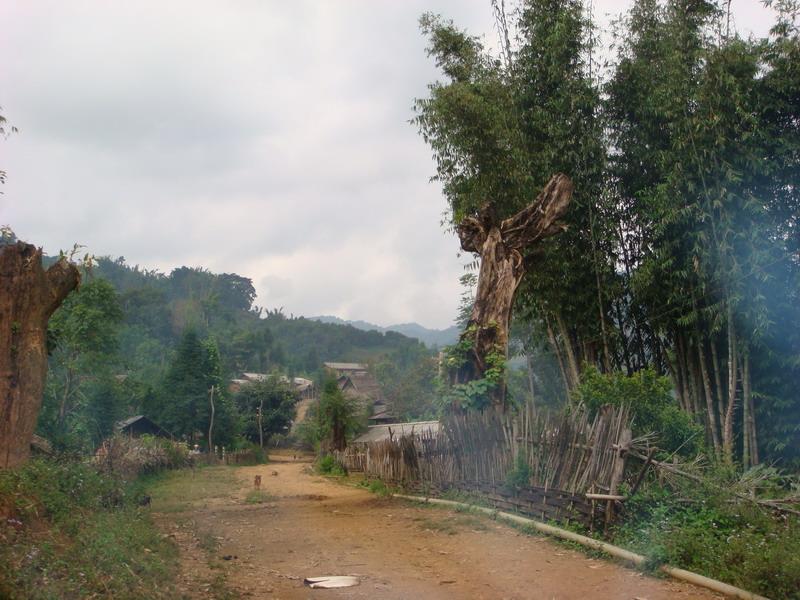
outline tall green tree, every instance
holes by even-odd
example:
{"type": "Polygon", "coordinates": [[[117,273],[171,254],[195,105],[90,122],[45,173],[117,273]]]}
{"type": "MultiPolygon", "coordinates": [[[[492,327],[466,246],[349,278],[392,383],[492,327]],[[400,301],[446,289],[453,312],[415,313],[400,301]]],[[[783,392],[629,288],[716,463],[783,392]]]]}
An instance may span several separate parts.
{"type": "MultiPolygon", "coordinates": [[[[618,238],[631,290],[626,313],[633,316],[640,356],[649,362],[662,356],[674,381],[682,408],[705,425],[709,447],[730,463],[738,453],[746,466],[759,461],[756,413],[762,410],[757,401],[771,386],[761,376],[765,354],[776,362],[773,327],[776,304],[785,306],[793,286],[784,273],[792,261],[781,233],[791,220],[785,209],[775,211],[774,190],[780,187],[770,148],[775,146],[774,107],[764,98],[764,82],[773,75],[767,61],[775,55],[774,42],[743,40],[728,28],[728,14],[717,3],[697,0],[674,0],[663,6],[649,0],[642,0],[633,7],[614,74],[608,86],[609,98],[606,113],[615,154],[612,161],[613,185],[625,223],[618,238]],[[776,279],[782,279],[789,285],[775,286],[776,279]]],[[[784,144],[792,136],[777,136],[784,144]]]]}
{"type": "Polygon", "coordinates": [[[331,378],[324,381],[318,405],[316,409],[316,422],[321,449],[328,451],[340,451],[345,449],[347,442],[358,430],[362,424],[358,402],[341,391],[336,380],[331,378]]]}
{"type": "Polygon", "coordinates": [[[214,408],[214,445],[229,445],[238,432],[236,413],[224,389],[219,351],[213,339],[202,340],[194,330],[190,329],[184,332],[157,396],[152,398],[153,404],[145,407],[159,423],[174,435],[182,437],[191,443],[207,444],[209,428],[212,416],[212,401],[214,408]]]}
{"type": "Polygon", "coordinates": [[[48,334],[51,351],[50,370],[46,385],[42,411],[39,420],[39,431],[58,445],[76,448],[89,448],[111,432],[115,421],[126,413],[125,401],[119,383],[119,333],[123,314],[117,293],[109,283],[102,279],[91,279],[70,295],[50,319],[48,334]]]}
{"type": "Polygon", "coordinates": [[[568,389],[577,385],[582,361],[593,362],[610,370],[614,357],[610,348],[612,333],[608,317],[614,273],[602,200],[605,154],[599,110],[599,90],[591,69],[592,31],[578,0],[531,0],[521,3],[516,13],[517,46],[510,50],[505,64],[486,52],[479,41],[438,18],[425,14],[420,23],[430,42],[428,51],[447,78],[430,86],[430,97],[416,102],[416,122],[425,140],[431,145],[437,164],[437,174],[451,208],[451,225],[479,215],[482,207],[488,204],[497,219],[506,218],[529,204],[553,174],[561,171],[573,179],[575,189],[567,216],[569,230],[542,243],[540,248],[524,257],[532,267],[518,294],[516,312],[549,333],[547,339],[561,360],[568,389]]]}
{"type": "Polygon", "coordinates": [[[263,447],[274,434],[286,434],[295,417],[295,407],[298,397],[294,387],[287,379],[283,379],[278,374],[273,374],[263,381],[258,381],[244,384],[234,397],[234,401],[243,423],[242,434],[251,441],[263,447]]]}
{"type": "MultiPolygon", "coordinates": [[[[553,171],[565,171],[576,182],[567,231],[527,257],[537,265],[517,299],[516,314],[523,322],[522,347],[542,364],[556,365],[567,397],[571,397],[587,365],[631,375],[646,368],[669,376],[675,389],[675,404],[702,427],[711,456],[747,467],[766,458],[798,461],[796,438],[800,432],[800,404],[792,391],[798,380],[800,294],[797,178],[800,162],[797,0],[766,2],[779,12],[769,39],[743,39],[732,26],[730,3],[716,0],[636,0],[619,25],[615,41],[618,56],[606,71],[598,71],[594,58],[594,29],[581,1],[573,0],[522,0],[501,24],[502,61],[488,54],[477,39],[438,18],[423,16],[422,26],[445,80],[431,84],[429,97],[416,103],[418,127],[433,151],[453,226],[476,214],[487,201],[501,217],[512,213],[553,171]],[[505,35],[502,28],[510,20],[517,35],[505,35]]],[[[536,373],[529,368],[529,389],[537,381],[536,373]]]]}

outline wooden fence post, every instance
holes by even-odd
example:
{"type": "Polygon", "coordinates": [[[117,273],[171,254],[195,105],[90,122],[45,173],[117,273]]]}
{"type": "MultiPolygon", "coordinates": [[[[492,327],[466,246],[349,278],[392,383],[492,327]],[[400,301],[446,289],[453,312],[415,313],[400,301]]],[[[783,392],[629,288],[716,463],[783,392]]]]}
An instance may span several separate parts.
{"type": "MultiPolygon", "coordinates": [[[[609,495],[616,495],[624,474],[626,455],[630,449],[632,438],[632,433],[630,428],[624,428],[622,432],[616,448],[616,452],[611,479],[609,487],[609,495]]],[[[605,530],[606,534],[614,516],[614,506],[615,500],[608,500],[607,503],[605,519],[605,530]]]]}

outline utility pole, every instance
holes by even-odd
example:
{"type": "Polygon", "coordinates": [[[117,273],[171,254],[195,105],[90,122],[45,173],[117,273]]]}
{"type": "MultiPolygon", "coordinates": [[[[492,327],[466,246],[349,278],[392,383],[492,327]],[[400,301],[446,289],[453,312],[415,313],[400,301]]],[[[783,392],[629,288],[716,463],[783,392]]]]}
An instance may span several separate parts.
{"type": "Polygon", "coordinates": [[[262,413],[263,415],[263,396],[260,400],[258,409],[257,410],[257,419],[259,434],[260,447],[263,451],[264,442],[263,441],[262,413]]]}
{"type": "Polygon", "coordinates": [[[215,413],[214,396],[214,392],[216,386],[212,385],[209,391],[210,405],[211,411],[209,427],[208,434],[208,451],[210,452],[213,447],[212,436],[214,420],[215,413]]]}

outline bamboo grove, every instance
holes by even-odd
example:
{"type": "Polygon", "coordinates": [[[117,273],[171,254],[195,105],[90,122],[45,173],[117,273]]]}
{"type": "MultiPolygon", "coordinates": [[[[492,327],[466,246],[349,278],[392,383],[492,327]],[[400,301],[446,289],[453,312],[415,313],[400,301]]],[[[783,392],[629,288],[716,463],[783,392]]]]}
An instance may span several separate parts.
{"type": "Polygon", "coordinates": [[[566,232],[541,244],[528,259],[533,265],[516,298],[515,317],[525,345],[548,357],[565,398],[573,396],[587,368],[631,374],[648,368],[671,379],[677,404],[704,428],[708,455],[747,467],[768,460],[792,467],[800,464],[800,131],[800,3],[794,0],[764,2],[776,21],[768,37],[760,39],[739,34],[729,2],[705,0],[637,0],[608,33],[596,30],[590,4],[579,0],[526,0],[513,7],[494,1],[500,43],[496,50],[441,18],[427,14],[420,20],[432,56],[443,75],[416,104],[415,122],[434,155],[453,227],[488,203],[501,219],[529,203],[554,172],[568,173],[575,186],[566,232]]]}

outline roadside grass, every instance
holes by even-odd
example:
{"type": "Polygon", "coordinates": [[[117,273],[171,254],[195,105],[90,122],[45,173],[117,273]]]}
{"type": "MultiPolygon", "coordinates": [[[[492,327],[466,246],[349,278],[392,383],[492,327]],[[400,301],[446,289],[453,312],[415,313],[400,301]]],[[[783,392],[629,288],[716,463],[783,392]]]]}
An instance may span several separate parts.
{"type": "Polygon", "coordinates": [[[139,495],[136,487],[102,474],[86,464],[35,459],[17,470],[0,471],[0,598],[14,600],[77,599],[81,598],[136,599],[141,598],[170,599],[179,597],[174,586],[177,569],[177,547],[157,531],[147,511],[138,506],[139,495]]]}
{"type": "Polygon", "coordinates": [[[376,479],[372,479],[374,480],[365,481],[365,486],[370,492],[375,494],[381,497],[385,497],[391,494],[391,489],[385,485],[383,481],[376,479]]]}
{"type": "MultiPolygon", "coordinates": [[[[213,600],[236,600],[240,598],[239,594],[230,589],[227,583],[227,578],[224,572],[217,572],[211,582],[211,585],[209,591],[210,595],[213,600]]],[[[217,569],[222,567],[213,567],[217,569]]]]}
{"type": "Polygon", "coordinates": [[[649,486],[626,502],[626,518],[615,530],[612,542],[648,557],[651,570],[666,563],[693,571],[774,599],[800,599],[800,519],[789,514],[777,517],[746,503],[732,504],[724,494],[708,490],[703,495],[697,490],[684,490],[683,498],[695,498],[699,500],[688,503],[677,495],[656,486],[649,486]]]}
{"type": "MultiPolygon", "coordinates": [[[[143,479],[142,484],[144,492],[150,495],[152,510],[164,514],[169,514],[172,520],[182,522],[190,527],[193,535],[205,555],[206,562],[212,574],[208,584],[208,595],[215,600],[232,600],[238,597],[228,584],[228,564],[219,557],[220,541],[212,531],[199,528],[197,522],[192,516],[192,511],[201,510],[220,503],[224,499],[238,498],[242,483],[236,475],[236,468],[228,466],[210,466],[187,470],[163,472],[143,479]]],[[[267,502],[272,497],[260,490],[253,490],[243,499],[247,503],[267,502]]]]}
{"type": "Polygon", "coordinates": [[[267,503],[275,500],[275,497],[262,490],[251,490],[244,499],[247,504],[258,504],[267,503]]]}
{"type": "Polygon", "coordinates": [[[177,513],[199,508],[207,508],[216,500],[232,497],[240,487],[233,468],[225,466],[210,466],[195,469],[164,472],[143,478],[142,485],[151,498],[152,510],[163,513],[177,513]]]}
{"type": "Polygon", "coordinates": [[[413,519],[422,530],[444,533],[450,535],[454,535],[462,531],[474,531],[481,532],[489,529],[485,521],[476,515],[467,515],[455,513],[451,515],[440,518],[416,517],[413,519]]]}
{"type": "Polygon", "coordinates": [[[220,542],[210,531],[200,531],[194,530],[196,540],[197,539],[199,547],[203,549],[209,555],[216,552],[220,546],[220,542]]]}

